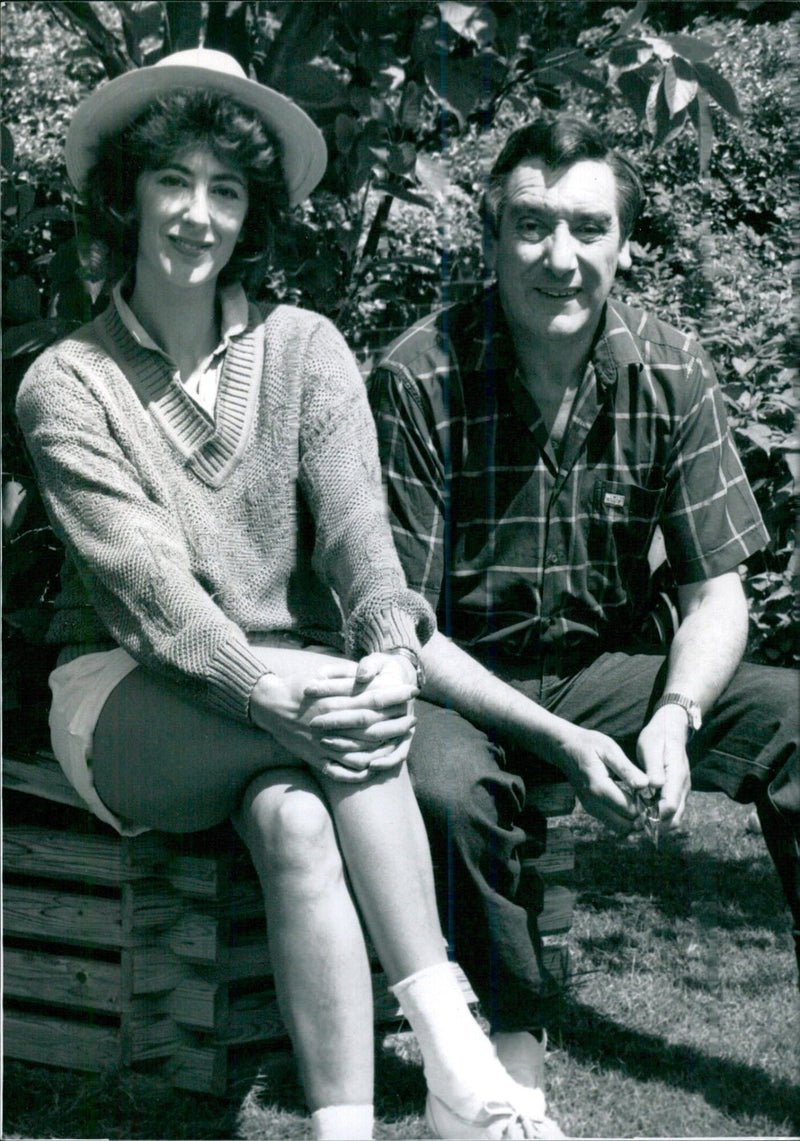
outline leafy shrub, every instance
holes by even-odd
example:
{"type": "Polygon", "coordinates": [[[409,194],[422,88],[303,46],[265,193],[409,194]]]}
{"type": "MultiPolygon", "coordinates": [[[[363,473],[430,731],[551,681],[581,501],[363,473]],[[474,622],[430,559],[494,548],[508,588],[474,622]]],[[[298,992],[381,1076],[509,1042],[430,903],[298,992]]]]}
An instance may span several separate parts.
{"type": "MultiPolygon", "coordinates": [[[[283,268],[261,283],[262,295],[309,305],[333,316],[363,360],[432,305],[451,299],[483,276],[478,204],[485,173],[510,129],[545,108],[568,107],[589,113],[641,166],[651,194],[636,235],[634,268],[614,286],[620,295],[700,334],[716,362],[739,445],[773,538],[768,554],[752,562],[747,583],[753,618],[752,656],[789,663],[794,652],[790,570],[796,500],[787,461],[796,455],[790,440],[795,401],[789,349],[790,323],[789,243],[785,228],[794,122],[786,77],[797,52],[797,16],[763,24],[711,17],[724,6],[699,3],[682,7],[700,13],[692,32],[719,45],[713,64],[733,83],[745,114],[736,124],[711,108],[715,138],[707,179],[697,181],[698,145],[688,119],[667,146],[652,150],[647,124],[605,86],[611,58],[607,45],[632,12],[591,3],[524,5],[525,34],[516,36],[514,4],[499,5],[492,73],[502,81],[487,105],[466,71],[454,106],[432,103],[419,80],[407,75],[400,93],[386,79],[399,64],[390,44],[421,50],[416,15],[431,5],[402,3],[376,5],[306,4],[281,9],[285,19],[309,20],[312,8],[331,35],[327,73],[301,62],[290,70],[319,103],[309,108],[326,131],[333,159],[325,184],[284,235],[283,268]],[[564,72],[545,66],[552,53],[577,43],[592,59],[592,85],[567,85],[564,72]],[[368,14],[365,47],[352,38],[354,13],[368,14]],[[333,75],[350,77],[346,86],[333,83],[333,75]]],[[[171,20],[172,45],[191,34],[194,5],[30,4],[3,3],[5,120],[14,130],[3,135],[5,425],[4,490],[6,621],[12,640],[40,638],[43,610],[54,588],[58,551],[37,505],[10,409],[22,370],[44,344],[86,319],[94,309],[78,278],[70,195],[63,176],[62,141],[73,108],[105,71],[87,40],[62,23],[66,8],[98,18],[106,67],[123,42],[135,63],[153,38],[136,41],[132,25],[153,15],[171,20]]],[[[270,5],[209,5],[209,16],[246,51],[260,44],[262,63],[277,47],[270,5]],[[247,14],[258,11],[258,27],[246,25],[247,14]]],[[[442,42],[452,59],[474,67],[486,26],[478,24],[447,32],[442,42]]],[[[675,29],[675,5],[651,4],[650,38],[675,29]]],[[[17,675],[11,654],[6,669],[7,684],[26,686],[25,667],[17,675]]],[[[303,44],[306,56],[324,41],[303,44]]],[[[450,5],[456,23],[463,6],[450,5]]]]}

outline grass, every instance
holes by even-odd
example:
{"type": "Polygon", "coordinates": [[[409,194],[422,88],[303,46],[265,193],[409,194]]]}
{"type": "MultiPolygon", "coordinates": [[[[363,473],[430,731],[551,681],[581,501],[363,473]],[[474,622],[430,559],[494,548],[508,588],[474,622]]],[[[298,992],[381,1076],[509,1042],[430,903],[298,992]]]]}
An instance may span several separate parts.
{"type": "MultiPolygon", "coordinates": [[[[761,837],[746,833],[747,809],[715,794],[694,794],[688,810],[686,836],[655,851],[643,842],[621,843],[580,810],[575,815],[578,903],[570,941],[573,979],[549,1034],[548,1089],[550,1112],[573,1137],[791,1137],[800,1134],[800,1008],[787,913],[761,837]]],[[[7,1061],[4,1076],[4,1138],[290,1139],[310,1136],[302,1097],[289,1056],[265,1058],[257,1073],[243,1071],[225,1100],[181,1093],[143,1074],[80,1075],[7,1061]]],[[[379,1044],[376,1108],[378,1138],[423,1139],[424,1084],[412,1038],[396,1032],[379,1044]]]]}

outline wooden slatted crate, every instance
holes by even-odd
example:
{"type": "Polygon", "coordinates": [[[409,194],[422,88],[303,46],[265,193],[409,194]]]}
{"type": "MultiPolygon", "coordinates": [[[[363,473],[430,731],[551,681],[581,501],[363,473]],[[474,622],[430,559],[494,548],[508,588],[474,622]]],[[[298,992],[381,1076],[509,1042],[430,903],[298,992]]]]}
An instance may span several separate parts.
{"type": "MultiPolygon", "coordinates": [[[[224,1092],[238,1058],[249,1051],[289,1046],[274,992],[260,890],[250,859],[229,825],[186,838],[151,832],[132,838],[120,837],[86,811],[50,754],[40,752],[31,756],[4,758],[4,1046],[7,1057],[89,1071],[145,1063],[163,1073],[176,1087],[219,1094],[224,1092]]],[[[548,968],[560,979],[567,973],[567,952],[562,938],[572,922],[573,895],[567,883],[574,856],[569,826],[551,827],[546,854],[522,862],[537,867],[547,884],[541,925],[548,968]]],[[[575,804],[568,784],[542,784],[529,797],[549,817],[566,816],[575,804]]],[[[397,1020],[397,1006],[376,963],[374,985],[376,1023],[397,1020]]]]}

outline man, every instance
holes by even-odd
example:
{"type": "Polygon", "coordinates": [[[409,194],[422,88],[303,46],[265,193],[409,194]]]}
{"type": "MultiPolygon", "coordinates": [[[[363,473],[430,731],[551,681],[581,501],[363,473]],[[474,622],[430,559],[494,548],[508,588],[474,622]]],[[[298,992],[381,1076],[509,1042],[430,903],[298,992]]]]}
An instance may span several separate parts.
{"type": "Polygon", "coordinates": [[[789,671],[740,663],[747,637],[747,608],[737,568],[769,540],[730,436],[712,366],[694,339],[609,297],[617,268],[630,265],[629,237],[644,197],[637,172],[588,123],[567,117],[530,124],[510,136],[489,177],[484,203],[488,266],[497,280],[483,295],[421,321],[388,349],[370,379],[396,544],[410,583],[436,607],[441,630],[423,650],[424,682],[410,764],[436,852],[446,871],[441,900],[455,949],[492,1022],[499,1054],[518,1079],[540,1085],[543,1048],[528,1031],[541,1024],[543,1001],[552,990],[522,907],[515,903],[523,787],[547,761],[568,777],[585,808],[623,836],[644,826],[641,792],[655,791],[661,832],[679,827],[691,783],[754,804],[794,918],[795,938],[800,930],[797,869],[799,801],[796,680],[789,671]],[[648,552],[658,526],[678,589],[680,623],[667,654],[636,642],[650,603],[648,552]]]}

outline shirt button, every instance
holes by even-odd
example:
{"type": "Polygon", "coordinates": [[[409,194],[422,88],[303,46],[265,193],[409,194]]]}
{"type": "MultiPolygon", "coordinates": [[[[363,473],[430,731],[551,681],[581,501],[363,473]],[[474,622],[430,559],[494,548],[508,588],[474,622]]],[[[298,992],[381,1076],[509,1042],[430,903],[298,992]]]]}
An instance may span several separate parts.
{"type": "Polygon", "coordinates": [[[546,556],[546,565],[551,566],[557,565],[561,560],[562,553],[557,550],[550,550],[546,556]]]}

